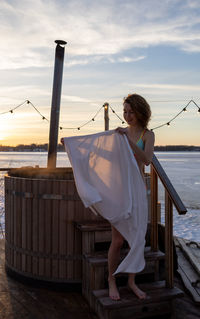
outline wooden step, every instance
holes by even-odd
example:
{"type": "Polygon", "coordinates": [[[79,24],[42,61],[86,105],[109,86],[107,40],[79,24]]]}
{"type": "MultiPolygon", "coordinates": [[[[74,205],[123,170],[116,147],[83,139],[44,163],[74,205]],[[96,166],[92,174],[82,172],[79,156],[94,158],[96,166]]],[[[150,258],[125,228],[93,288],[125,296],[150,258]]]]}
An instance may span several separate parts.
{"type": "MultiPolygon", "coordinates": [[[[108,267],[108,263],[107,252],[103,252],[99,253],[96,253],[92,255],[84,255],[83,262],[83,275],[84,273],[82,284],[82,293],[88,301],[90,305],[91,301],[91,291],[93,290],[102,289],[107,287],[108,267]]],[[[151,280],[157,280],[159,273],[159,261],[165,258],[165,254],[160,251],[152,252],[150,247],[145,247],[145,252],[146,266],[144,270],[137,275],[137,278],[148,274],[149,276],[151,273],[151,280]]],[[[127,274],[122,273],[115,276],[117,280],[118,285],[126,284],[125,283],[127,280],[127,274]]],[[[121,261],[128,252],[128,249],[123,249],[121,256],[121,261]]]]}
{"type": "Polygon", "coordinates": [[[94,253],[95,251],[95,245],[99,243],[109,243],[111,240],[111,227],[109,223],[105,220],[106,221],[97,221],[99,222],[93,221],[83,222],[79,223],[75,223],[75,227],[82,233],[82,254],[88,253],[86,254],[94,253]]]}
{"type": "MultiPolygon", "coordinates": [[[[97,252],[92,255],[86,254],[85,257],[91,265],[98,266],[104,265],[107,264],[108,261],[107,256],[107,252],[97,252]]],[[[154,251],[151,250],[151,247],[145,247],[145,251],[144,252],[146,261],[150,261],[161,260],[165,258],[165,254],[163,252],[159,251],[154,252],[154,251]]],[[[124,249],[122,253],[122,260],[128,252],[128,249],[124,249]]]]}
{"type": "Polygon", "coordinates": [[[183,297],[183,292],[179,289],[175,287],[173,288],[165,288],[165,282],[161,282],[156,282],[149,284],[142,284],[138,285],[142,290],[146,291],[148,297],[144,300],[139,300],[129,289],[125,287],[119,288],[121,298],[119,301],[115,301],[111,300],[108,296],[108,289],[98,290],[94,290],[92,293],[92,307],[96,312],[100,319],[133,319],[151,317],[155,317],[161,315],[171,314],[173,307],[173,300],[178,297],[183,297]]]}
{"type": "MultiPolygon", "coordinates": [[[[93,221],[75,222],[75,226],[82,234],[82,252],[83,254],[87,253],[88,254],[93,253],[97,250],[108,249],[112,238],[111,227],[110,223],[105,220],[101,220],[103,221],[93,221]]],[[[148,224],[146,237],[146,241],[149,245],[150,243],[149,235],[150,233],[150,224],[148,224]]],[[[125,246],[128,246],[127,242],[125,240],[125,246]]]]}
{"type": "Polygon", "coordinates": [[[83,232],[88,231],[104,231],[111,230],[111,226],[110,223],[105,220],[101,221],[89,221],[79,222],[75,223],[76,227],[81,231],[83,232]]]}

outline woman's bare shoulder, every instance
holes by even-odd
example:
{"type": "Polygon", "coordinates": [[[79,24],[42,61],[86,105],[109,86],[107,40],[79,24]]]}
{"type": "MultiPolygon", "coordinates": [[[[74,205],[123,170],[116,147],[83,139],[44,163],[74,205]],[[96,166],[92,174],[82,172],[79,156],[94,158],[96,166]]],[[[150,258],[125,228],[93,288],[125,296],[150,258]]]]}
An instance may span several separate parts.
{"type": "Polygon", "coordinates": [[[153,131],[148,129],[146,129],[144,136],[144,137],[146,140],[149,139],[154,140],[155,139],[155,135],[153,131]]]}

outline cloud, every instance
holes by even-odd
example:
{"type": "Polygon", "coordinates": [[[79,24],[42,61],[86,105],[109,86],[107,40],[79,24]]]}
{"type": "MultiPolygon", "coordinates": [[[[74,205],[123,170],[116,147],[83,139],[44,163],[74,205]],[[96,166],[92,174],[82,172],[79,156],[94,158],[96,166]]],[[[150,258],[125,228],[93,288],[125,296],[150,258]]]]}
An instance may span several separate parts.
{"type": "Polygon", "coordinates": [[[142,60],[146,58],[146,56],[139,56],[135,57],[127,56],[106,56],[101,55],[103,56],[92,56],[84,58],[82,57],[74,59],[70,59],[70,60],[66,62],[66,66],[69,67],[71,67],[75,65],[85,65],[93,63],[97,63],[100,62],[105,64],[106,63],[127,63],[136,62],[142,60]]]}
{"type": "Polygon", "coordinates": [[[63,101],[78,102],[91,103],[92,101],[92,100],[85,98],[77,96],[73,96],[65,95],[63,93],[62,98],[63,101]]]}
{"type": "Polygon", "coordinates": [[[114,0],[106,1],[72,0],[66,1],[48,0],[15,0],[9,1],[1,0],[0,5],[0,27],[1,37],[0,50],[1,56],[0,69],[6,69],[36,67],[47,67],[52,66],[55,45],[53,40],[60,38],[67,41],[66,52],[68,56],[67,66],[82,65],[105,60],[110,57],[110,61],[118,59],[123,63],[138,61],[137,57],[129,58],[123,53],[133,48],[145,48],[162,44],[174,45],[185,51],[200,52],[200,45],[199,26],[200,22],[199,7],[199,1],[184,1],[176,0],[172,1],[144,0],[139,2],[135,0],[114,0]]]}
{"type": "Polygon", "coordinates": [[[131,57],[129,56],[121,56],[123,57],[119,57],[115,58],[115,57],[108,58],[109,61],[113,63],[119,63],[117,62],[123,63],[127,63],[136,62],[142,60],[146,58],[146,56],[131,57]]]}
{"type": "Polygon", "coordinates": [[[194,9],[199,9],[200,8],[200,4],[199,0],[186,0],[186,7],[188,7],[194,9]]]}
{"type": "Polygon", "coordinates": [[[136,84],[132,84],[132,86],[140,88],[147,88],[158,89],[173,90],[190,91],[200,91],[200,85],[193,85],[175,84],[168,84],[150,83],[151,84],[143,83],[134,83],[136,84]]]}

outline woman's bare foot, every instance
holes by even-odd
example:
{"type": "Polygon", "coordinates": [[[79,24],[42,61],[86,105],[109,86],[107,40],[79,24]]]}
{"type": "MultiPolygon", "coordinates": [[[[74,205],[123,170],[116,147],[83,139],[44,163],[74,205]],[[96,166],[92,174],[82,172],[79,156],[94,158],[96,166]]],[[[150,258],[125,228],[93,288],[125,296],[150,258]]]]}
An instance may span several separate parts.
{"type": "Polygon", "coordinates": [[[120,300],[120,297],[119,292],[117,288],[115,278],[111,278],[113,279],[108,279],[109,291],[109,297],[113,300],[120,300]]]}
{"type": "Polygon", "coordinates": [[[146,293],[139,289],[139,288],[133,281],[132,283],[128,283],[129,288],[131,289],[138,298],[142,300],[146,299],[146,293]]]}

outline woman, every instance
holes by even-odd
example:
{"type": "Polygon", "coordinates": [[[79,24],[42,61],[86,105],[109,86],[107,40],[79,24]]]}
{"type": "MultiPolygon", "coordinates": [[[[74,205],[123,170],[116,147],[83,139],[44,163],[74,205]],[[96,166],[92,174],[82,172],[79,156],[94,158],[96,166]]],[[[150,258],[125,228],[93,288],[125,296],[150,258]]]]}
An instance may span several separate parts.
{"type": "MultiPolygon", "coordinates": [[[[133,94],[126,97],[123,104],[124,109],[123,116],[129,127],[125,128],[118,127],[116,130],[117,133],[126,135],[132,150],[137,162],[142,175],[143,177],[144,165],[149,165],[152,159],[154,147],[154,133],[147,129],[148,123],[151,117],[151,113],[150,106],[142,96],[135,94],[133,94]]],[[[112,241],[109,249],[108,256],[108,270],[109,274],[108,278],[109,288],[109,295],[112,300],[119,300],[120,298],[119,292],[116,285],[114,273],[118,265],[120,257],[120,251],[123,244],[124,240],[123,236],[112,226],[112,241]]],[[[128,283],[129,288],[132,290],[139,299],[146,299],[146,293],[140,290],[135,283],[135,275],[137,275],[133,273],[129,274],[128,283]]]]}

